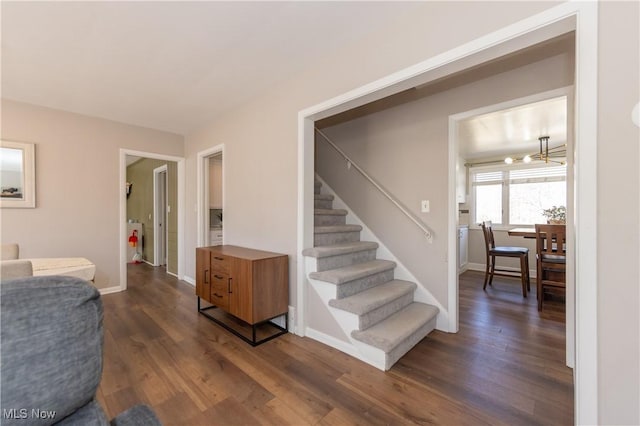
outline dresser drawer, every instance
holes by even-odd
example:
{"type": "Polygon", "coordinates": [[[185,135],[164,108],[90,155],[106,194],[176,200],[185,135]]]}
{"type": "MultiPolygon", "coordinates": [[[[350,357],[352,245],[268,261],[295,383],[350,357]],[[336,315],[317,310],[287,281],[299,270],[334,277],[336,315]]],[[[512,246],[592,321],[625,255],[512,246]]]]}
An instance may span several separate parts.
{"type": "Polygon", "coordinates": [[[220,274],[229,274],[230,268],[230,264],[231,258],[216,253],[212,253],[210,261],[211,265],[212,275],[216,273],[220,274]]]}
{"type": "Polygon", "coordinates": [[[228,310],[229,306],[229,292],[228,294],[229,279],[227,275],[221,274],[217,274],[214,272],[211,276],[211,302],[215,305],[224,310],[228,310]]]}

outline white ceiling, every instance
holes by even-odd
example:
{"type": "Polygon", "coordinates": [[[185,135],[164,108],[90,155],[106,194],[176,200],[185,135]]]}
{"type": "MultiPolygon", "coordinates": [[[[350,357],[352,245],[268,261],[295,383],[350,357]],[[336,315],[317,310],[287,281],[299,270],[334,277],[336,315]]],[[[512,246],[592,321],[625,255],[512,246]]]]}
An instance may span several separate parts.
{"type": "Polygon", "coordinates": [[[549,148],[554,147],[567,143],[567,98],[563,96],[555,98],[471,117],[458,123],[459,154],[466,159],[489,158],[504,155],[530,153],[536,153],[539,149],[539,136],[549,136],[549,148]]]}
{"type": "Polygon", "coordinates": [[[419,2],[65,2],[2,2],[2,97],[132,124],[184,134],[224,111],[245,102],[295,74],[303,71],[325,56],[413,10],[419,2]]]}

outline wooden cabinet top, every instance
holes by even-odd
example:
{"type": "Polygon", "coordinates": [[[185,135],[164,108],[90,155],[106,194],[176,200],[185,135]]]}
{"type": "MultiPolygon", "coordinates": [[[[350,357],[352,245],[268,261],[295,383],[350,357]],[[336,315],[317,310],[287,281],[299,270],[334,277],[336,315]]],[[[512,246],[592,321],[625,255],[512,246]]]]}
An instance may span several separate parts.
{"type": "Polygon", "coordinates": [[[224,255],[251,260],[258,260],[286,256],[288,256],[284,254],[271,252],[253,249],[230,245],[221,245],[217,246],[203,247],[209,251],[223,255],[224,255]]]}

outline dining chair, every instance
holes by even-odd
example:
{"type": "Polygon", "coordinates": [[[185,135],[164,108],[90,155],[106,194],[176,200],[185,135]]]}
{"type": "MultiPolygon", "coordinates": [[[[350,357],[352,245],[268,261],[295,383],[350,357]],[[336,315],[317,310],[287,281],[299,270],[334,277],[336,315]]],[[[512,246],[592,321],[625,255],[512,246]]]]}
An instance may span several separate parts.
{"type": "Polygon", "coordinates": [[[486,266],[483,290],[486,290],[487,284],[492,286],[492,281],[494,276],[518,277],[521,279],[523,297],[527,297],[527,293],[530,289],[529,263],[528,259],[529,249],[524,247],[506,246],[496,246],[492,228],[492,221],[486,221],[481,224],[484,237],[486,253],[486,266]],[[520,259],[520,272],[496,267],[496,257],[508,257],[520,259]]]}
{"type": "Polygon", "coordinates": [[[548,224],[535,224],[536,235],[537,283],[538,312],[543,309],[544,293],[545,288],[549,287],[562,289],[566,292],[566,225],[548,224]]]}

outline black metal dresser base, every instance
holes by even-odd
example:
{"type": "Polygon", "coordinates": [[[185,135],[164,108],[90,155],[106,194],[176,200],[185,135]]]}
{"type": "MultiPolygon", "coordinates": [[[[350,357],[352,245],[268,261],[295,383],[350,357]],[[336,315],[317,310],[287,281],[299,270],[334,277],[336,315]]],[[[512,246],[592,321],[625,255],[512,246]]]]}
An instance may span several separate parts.
{"type": "MultiPolygon", "coordinates": [[[[284,313],[254,324],[244,323],[251,327],[251,338],[247,337],[229,325],[209,314],[207,311],[214,309],[218,309],[218,307],[214,305],[205,307],[201,307],[201,298],[197,297],[197,306],[199,313],[215,323],[221,326],[247,343],[255,347],[261,344],[269,341],[288,332],[288,312],[284,313]],[[269,326],[279,330],[265,338],[258,340],[256,335],[257,327],[258,327],[269,322],[269,326]],[[285,327],[282,327],[270,321],[283,315],[285,318],[285,327]]],[[[236,317],[235,318],[239,321],[243,321],[236,317]]],[[[225,312],[228,315],[232,315],[225,312]]]]}

